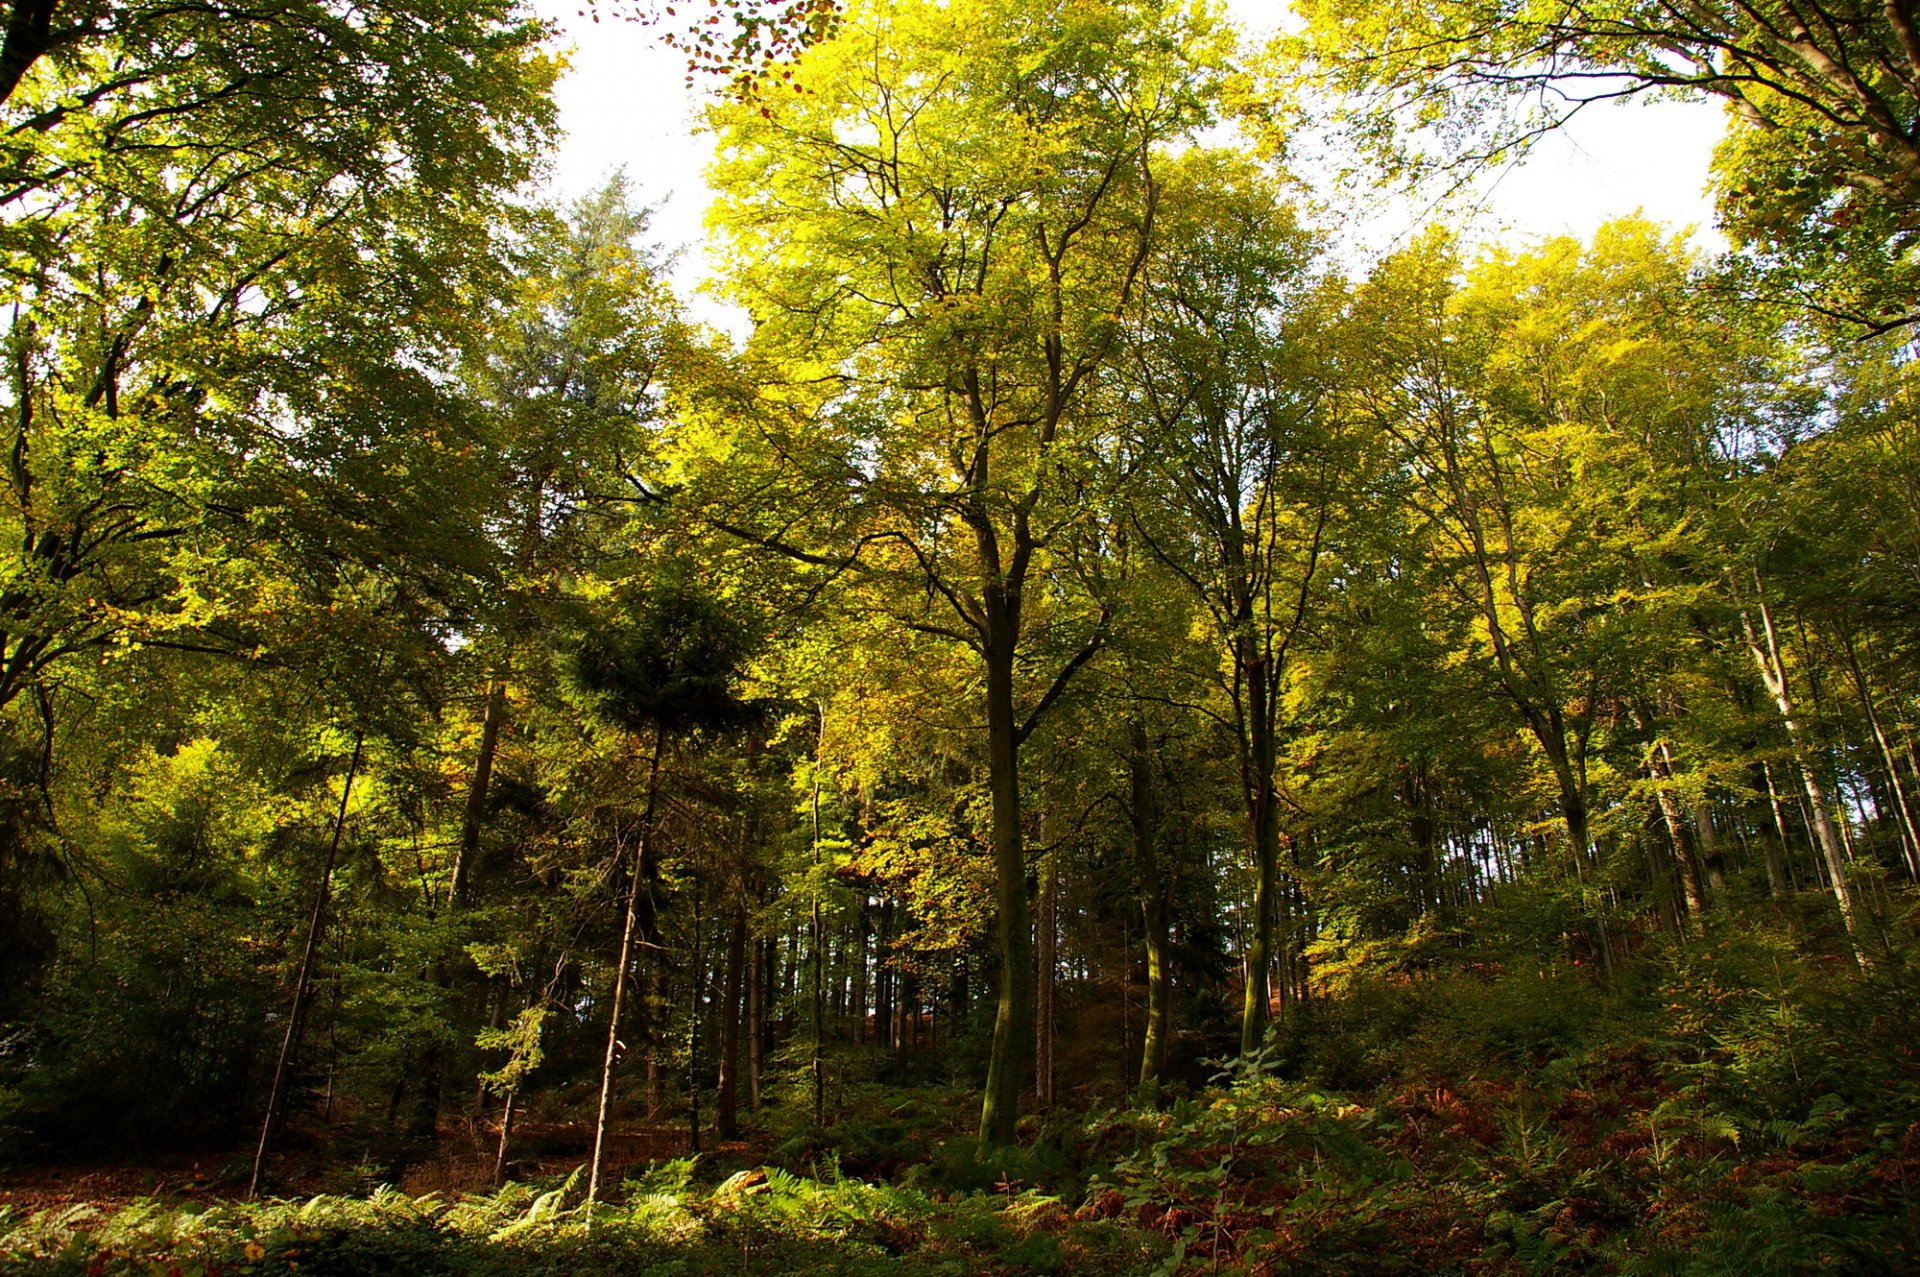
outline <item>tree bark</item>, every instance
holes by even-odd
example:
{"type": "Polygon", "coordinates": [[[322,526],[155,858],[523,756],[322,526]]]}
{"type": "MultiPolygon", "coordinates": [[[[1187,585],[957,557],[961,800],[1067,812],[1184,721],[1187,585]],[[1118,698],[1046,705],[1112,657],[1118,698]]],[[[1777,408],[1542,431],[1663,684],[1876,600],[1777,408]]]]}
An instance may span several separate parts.
{"type": "MultiPolygon", "coordinates": [[[[59,0],[11,0],[3,41],[0,45],[0,104],[10,97],[33,64],[53,49],[56,42],[52,22],[59,0]]],[[[67,39],[77,32],[91,27],[91,22],[85,19],[70,23],[67,39]]]]}
{"type": "Polygon", "coordinates": [[[968,955],[963,948],[958,955],[950,974],[947,993],[948,1015],[947,1037],[950,1043],[955,1040],[967,1024],[971,1012],[968,970],[968,955]]]}
{"type": "Polygon", "coordinates": [[[497,1186],[503,1184],[515,1107],[516,1091],[509,1091],[504,1098],[500,1129],[497,1144],[493,1172],[493,1183],[497,1186]]]}
{"type": "Polygon", "coordinates": [[[990,619],[986,646],[989,776],[997,917],[996,929],[1001,965],[993,1038],[982,1100],[979,1141],[988,1148],[1010,1145],[1015,1137],[1020,1089],[1030,1056],[1033,1022],[1033,947],[1028,905],[1019,777],[1019,741],[1013,701],[1014,663],[1017,632],[1017,603],[1006,598],[1001,590],[989,588],[987,604],[990,619]]]}
{"type": "Polygon", "coordinates": [[[363,754],[364,734],[356,731],[353,751],[332,828],[326,860],[318,883],[296,980],[287,1029],[277,1058],[266,1111],[248,1185],[248,1198],[256,1198],[271,1140],[282,1122],[290,1063],[301,1045],[312,994],[312,977],[330,896],[331,876],[336,865],[352,789],[363,754]]]}
{"type": "Polygon", "coordinates": [[[897,975],[891,968],[890,961],[895,903],[891,898],[883,896],[880,901],[878,924],[873,960],[875,994],[874,1003],[875,1041],[882,1046],[897,1046],[895,1035],[895,1002],[898,984],[897,975]]]}
{"type": "Polygon", "coordinates": [[[621,942],[615,973],[597,1107],[586,1202],[590,1205],[598,1199],[603,1167],[613,1074],[621,1046],[618,1035],[626,996],[629,969],[632,959],[639,896],[648,889],[646,870],[650,857],[652,831],[665,729],[656,729],[650,762],[645,802],[633,858],[633,867],[623,910],[621,942]]]}
{"type": "Polygon", "coordinates": [[[449,907],[455,910],[464,909],[469,902],[472,877],[479,854],[481,836],[500,734],[506,714],[506,683],[497,676],[491,681],[485,704],[479,748],[462,813],[460,841],[449,891],[449,907]]]}
{"type": "MultiPolygon", "coordinates": [[[[1270,671],[1263,654],[1242,652],[1241,659],[1248,695],[1245,730],[1247,738],[1243,777],[1255,876],[1253,915],[1248,943],[1240,1045],[1241,1055],[1250,1055],[1262,1046],[1271,1016],[1270,972],[1274,953],[1273,939],[1278,890],[1279,832],[1275,777],[1277,748],[1271,702],[1270,671]]],[[[1249,637],[1241,639],[1243,649],[1255,641],[1249,637]]]]}
{"type": "Polygon", "coordinates": [[[748,1052],[747,1075],[750,1112],[761,1112],[763,1101],[763,1073],[768,1032],[770,1028],[767,1012],[767,994],[772,981],[769,969],[774,957],[773,940],[761,939],[754,941],[754,951],[749,969],[746,1031],[748,1052]]]}
{"type": "Polygon", "coordinates": [[[1036,964],[1035,1084],[1037,1106],[1044,1111],[1051,1108],[1055,1098],[1055,1012],[1057,873],[1054,855],[1049,851],[1045,856],[1041,870],[1038,916],[1036,922],[1037,949],[1036,964]]]}
{"type": "Polygon", "coordinates": [[[736,902],[729,928],[723,985],[720,1053],[717,1080],[716,1113],[716,1139],[723,1141],[736,1139],[739,1133],[738,1116],[738,1082],[743,980],[747,958],[747,925],[744,907],[736,902]]]}
{"type": "Polygon", "coordinates": [[[1895,755],[1876,708],[1871,686],[1861,665],[1851,633],[1842,630],[1842,638],[1850,672],[1881,758],[1899,824],[1900,839],[1905,867],[1911,880],[1920,883],[1920,828],[1900,777],[1895,755]]]}
{"type": "MultiPolygon", "coordinates": [[[[644,1091],[647,1116],[654,1117],[661,1113],[666,1103],[666,1051],[665,1030],[670,1017],[669,1013],[671,990],[666,967],[658,959],[656,949],[656,959],[649,969],[643,1006],[645,1010],[645,1023],[641,1028],[646,1044],[644,1091]]],[[[643,929],[643,942],[649,945],[658,942],[648,937],[643,929]]]]}
{"type": "MultiPolygon", "coordinates": [[[[1827,796],[1805,744],[1769,610],[1763,599],[1755,605],[1762,625],[1756,633],[1750,613],[1742,611],[1742,624],[1747,646],[1769,694],[1773,697],[1800,772],[1808,805],[1811,825],[1846,932],[1850,938],[1856,937],[1856,899],[1846,871],[1844,850],[1829,814],[1827,796]]],[[[1865,962],[1856,940],[1855,959],[1865,962]]]]}
{"type": "Polygon", "coordinates": [[[814,1124],[816,1128],[824,1126],[825,1096],[825,1059],[824,1042],[826,1007],[825,984],[825,934],[822,911],[822,885],[819,880],[821,861],[821,822],[820,751],[824,744],[825,710],[822,704],[819,713],[819,729],[812,769],[810,810],[811,818],[812,852],[815,880],[810,912],[812,959],[812,1044],[810,1065],[813,1099],[814,1124]]]}
{"type": "Polygon", "coordinates": [[[1690,812],[1696,847],[1705,877],[1709,900],[1723,899],[1726,888],[1724,843],[1714,825],[1712,801],[1702,795],[1691,804],[1690,812]]]}
{"type": "Polygon", "coordinates": [[[1763,758],[1757,765],[1764,789],[1773,837],[1769,842],[1763,839],[1768,853],[1777,856],[1777,862],[1769,860],[1770,894],[1776,899],[1783,899],[1794,889],[1795,877],[1791,871],[1791,864],[1787,857],[1791,845],[1783,803],[1769,763],[1763,758]]]}
{"type": "Polygon", "coordinates": [[[1708,910],[1708,899],[1692,832],[1676,795],[1671,788],[1675,778],[1670,753],[1664,741],[1660,741],[1648,759],[1648,772],[1655,785],[1656,799],[1668,837],[1674,862],[1681,879],[1687,912],[1693,918],[1701,918],[1708,910]]]}
{"type": "MultiPolygon", "coordinates": [[[[462,813],[460,840],[448,894],[448,914],[459,914],[471,905],[486,807],[501,729],[506,715],[506,682],[498,675],[490,681],[484,706],[481,738],[462,813]]],[[[436,1139],[443,1094],[444,1047],[437,1037],[424,1049],[404,1085],[411,1085],[415,1091],[410,1120],[410,1135],[416,1142],[436,1139]]],[[[433,964],[432,981],[458,1010],[462,1003],[471,1004],[473,981],[463,977],[464,954],[444,954],[433,964]]]]}
{"type": "Polygon", "coordinates": [[[1153,784],[1152,759],[1144,727],[1136,720],[1132,725],[1128,762],[1130,820],[1147,961],[1147,1015],[1140,1063],[1139,1086],[1143,1098],[1152,1100],[1165,1073],[1170,1025],[1170,973],[1168,967],[1168,909],[1156,842],[1159,824],[1153,784]]]}

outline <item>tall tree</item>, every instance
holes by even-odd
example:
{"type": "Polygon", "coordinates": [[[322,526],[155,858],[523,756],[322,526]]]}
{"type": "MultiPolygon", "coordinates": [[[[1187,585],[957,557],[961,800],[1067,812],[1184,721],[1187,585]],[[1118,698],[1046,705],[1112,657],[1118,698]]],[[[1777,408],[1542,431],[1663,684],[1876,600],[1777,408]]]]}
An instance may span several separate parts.
{"type": "MultiPolygon", "coordinates": [[[[477,426],[446,375],[453,350],[472,333],[469,300],[495,277],[493,218],[526,175],[551,123],[553,63],[538,48],[543,29],[505,5],[110,5],[28,1],[10,6],[0,57],[0,254],[0,303],[9,309],[0,405],[8,424],[6,483],[0,486],[0,701],[9,732],[42,737],[57,708],[42,694],[77,655],[111,658],[145,645],[293,659],[305,635],[286,623],[374,564],[406,621],[446,629],[487,567],[478,531],[477,426]]],[[[15,845],[0,852],[0,902],[17,900],[27,855],[15,845]]]]}
{"type": "Polygon", "coordinates": [[[757,446],[809,458],[782,482],[808,485],[778,510],[739,505],[725,518],[748,535],[824,561],[859,554],[864,574],[882,576],[904,624],[963,646],[979,661],[995,866],[1000,995],[980,1127],[984,1144],[1010,1143],[1032,1038],[1032,955],[1020,774],[1020,749],[1103,639],[1106,613],[1076,585],[1076,545],[1113,425],[1092,407],[1095,382],[1118,352],[1123,315],[1156,248],[1160,153],[1209,122],[1226,36],[1209,16],[1142,4],[972,0],[957,4],[907,4],[851,10],[835,38],[806,55],[799,71],[812,91],[762,107],[721,112],[720,223],[732,238],[731,286],[757,320],[755,347],[784,384],[776,393],[803,420],[757,446]],[[807,506],[829,511],[838,546],[816,532],[801,545],[790,513],[807,506]]]}
{"type": "Polygon", "coordinates": [[[1323,569],[1356,458],[1345,456],[1324,407],[1325,360],[1314,349],[1313,334],[1331,326],[1340,294],[1320,287],[1312,269],[1312,244],[1277,195],[1275,179],[1232,153],[1194,152],[1167,179],[1161,218],[1166,247],[1149,271],[1129,368],[1145,433],[1134,445],[1147,473],[1134,502],[1134,526],[1155,554],[1204,609],[1222,653],[1217,678],[1238,760],[1255,888],[1241,1023],[1241,1052],[1260,1048],[1267,1028],[1283,837],[1276,775],[1289,655],[1313,624],[1323,569]]]}
{"type": "Polygon", "coordinates": [[[1524,723],[1551,782],[1574,869],[1591,880],[1596,873],[1597,776],[1612,767],[1604,753],[1620,730],[1619,700],[1656,672],[1719,571],[1712,545],[1703,540],[1685,496],[1691,484],[1710,482],[1723,440],[1760,429],[1781,405],[1753,388],[1769,370],[1750,344],[1722,335],[1713,341],[1678,318],[1687,313],[1690,279],[1685,257],[1647,225],[1629,220],[1603,228],[1589,248],[1561,240],[1528,255],[1490,254],[1457,286],[1444,243],[1433,241],[1382,269],[1359,297],[1354,318],[1378,339],[1351,347],[1353,410],[1393,440],[1405,495],[1423,525],[1423,548],[1454,601],[1473,619],[1475,658],[1524,723]]]}
{"type": "Polygon", "coordinates": [[[621,912],[620,945],[613,976],[587,1200],[598,1198],[613,1079],[636,931],[648,942],[657,964],[658,870],[656,839],[662,758],[672,738],[700,729],[722,729],[744,723],[748,710],[731,686],[751,646],[750,633],[692,578],[686,564],[663,563],[652,580],[613,599],[612,615],[585,630],[573,658],[579,683],[595,697],[599,714],[629,732],[650,736],[645,794],[637,819],[616,845],[632,848],[621,912]]]}

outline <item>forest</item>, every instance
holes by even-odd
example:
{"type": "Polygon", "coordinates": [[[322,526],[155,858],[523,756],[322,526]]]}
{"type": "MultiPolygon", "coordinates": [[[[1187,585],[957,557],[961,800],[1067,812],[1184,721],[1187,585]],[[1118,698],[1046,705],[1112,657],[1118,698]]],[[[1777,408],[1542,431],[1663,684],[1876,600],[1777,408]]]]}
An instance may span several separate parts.
{"type": "Polygon", "coordinates": [[[746,318],[737,334],[700,322],[628,176],[572,202],[541,197],[565,61],[548,22],[506,0],[6,0],[0,95],[0,1272],[28,1274],[1432,1274],[1920,1273],[1920,38],[1910,0],[1296,0],[1276,36],[1250,37],[1212,0],[731,0],[631,11],[707,85],[715,294],[746,318]],[[1478,240],[1439,198],[1429,228],[1370,254],[1337,246],[1357,191],[1446,192],[1616,98],[1720,102],[1715,243],[1635,217],[1581,239],[1478,240]]]}

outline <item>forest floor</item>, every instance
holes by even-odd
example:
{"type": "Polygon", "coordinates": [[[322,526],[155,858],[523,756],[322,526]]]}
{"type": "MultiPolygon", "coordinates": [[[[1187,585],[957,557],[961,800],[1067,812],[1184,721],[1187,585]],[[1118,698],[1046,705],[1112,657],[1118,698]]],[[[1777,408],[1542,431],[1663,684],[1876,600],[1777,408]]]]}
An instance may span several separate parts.
{"type": "MultiPolygon", "coordinates": [[[[111,1211],[145,1199],[211,1203],[235,1198],[244,1187],[254,1150],[250,1144],[159,1155],[130,1160],[55,1162],[0,1171],[0,1206],[19,1214],[89,1206],[111,1211]]],[[[470,1195],[495,1189],[493,1153],[485,1146],[495,1135],[463,1125],[443,1126],[431,1155],[387,1173],[356,1161],[345,1162],[320,1132],[309,1132],[304,1149],[274,1156],[274,1192],[283,1197],[308,1197],[377,1187],[387,1182],[407,1194],[470,1195]]],[[[523,1125],[517,1132],[522,1143],[547,1152],[516,1156],[512,1166],[514,1178],[534,1183],[568,1175],[581,1161],[592,1140],[591,1128],[578,1122],[523,1125]]],[[[642,1166],[686,1155],[686,1124],[663,1122],[629,1124],[609,1136],[609,1157],[616,1166],[642,1166]]],[[[735,1161],[753,1158],[756,1145],[740,1139],[711,1146],[712,1154],[735,1161]]]]}
{"type": "Polygon", "coordinates": [[[488,1131],[445,1129],[438,1153],[397,1175],[313,1140],[277,1159],[274,1200],[239,1201],[251,1150],[108,1165],[20,1168],[0,1177],[0,1273],[55,1277],[221,1277],[238,1274],[713,1277],[752,1274],[960,1277],[1395,1274],[1489,1277],[1568,1273],[1727,1275],[1920,1273],[1920,1017],[1911,964],[1887,960],[1863,976],[1831,961],[1786,962],[1764,947],[1732,939],[1674,955],[1606,989],[1576,971],[1446,976],[1365,984],[1293,1014],[1267,1054],[1171,1088],[1155,1103],[1060,1111],[1024,1122],[1020,1146],[981,1159],[969,1131],[975,1096],[925,1076],[891,1075],[879,1052],[859,1077],[850,1056],[826,1129],[812,1129],[798,1095],[751,1118],[748,1138],[688,1158],[685,1125],[625,1127],[611,1160],[620,1182],[590,1216],[582,1202],[585,1126],[531,1122],[520,1130],[512,1184],[491,1188],[488,1131]]]}

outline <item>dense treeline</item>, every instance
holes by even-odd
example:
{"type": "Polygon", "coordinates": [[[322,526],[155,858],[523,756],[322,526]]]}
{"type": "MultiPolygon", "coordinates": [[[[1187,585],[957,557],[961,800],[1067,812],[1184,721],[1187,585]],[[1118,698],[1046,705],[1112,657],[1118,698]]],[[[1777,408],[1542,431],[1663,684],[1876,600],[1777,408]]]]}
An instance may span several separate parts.
{"type": "Polygon", "coordinates": [[[541,29],[503,5],[124,10],[38,55],[7,84],[4,564],[0,614],[0,1158],[145,1157],[164,1147],[251,1148],[251,1179],[270,1189],[311,1146],[395,1169],[484,1130],[495,1177],[514,1173],[518,1130],[564,1131],[602,1197],[626,1130],[675,1128],[690,1151],[770,1122],[808,1150],[881,1079],[978,1090],[981,1146],[1014,1144],[1022,1113],[1183,1094],[1225,1057],[1333,1072],[1383,989],[1509,987],[1518,1024],[1545,998],[1611,997],[1653,969],[1752,940],[1841,1000],[1905,978],[1920,869],[1920,435],[1905,276],[1789,249],[1808,233],[1800,186],[1765,205],[1794,121],[1735,115],[1722,174],[1737,253],[1715,262],[1663,227],[1626,219],[1578,241],[1474,249],[1440,228],[1365,268],[1340,263],[1282,165],[1296,126],[1273,84],[1339,57],[1329,37],[1255,54],[1211,11],[1153,4],[971,0],[852,8],[793,65],[803,93],[746,92],[713,108],[723,286],[753,321],[737,346],[687,319],[624,179],[561,209],[519,201],[553,114],[541,29]]]}

